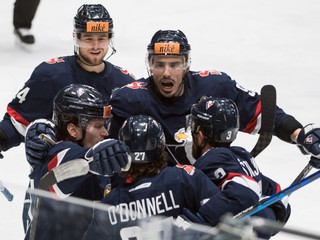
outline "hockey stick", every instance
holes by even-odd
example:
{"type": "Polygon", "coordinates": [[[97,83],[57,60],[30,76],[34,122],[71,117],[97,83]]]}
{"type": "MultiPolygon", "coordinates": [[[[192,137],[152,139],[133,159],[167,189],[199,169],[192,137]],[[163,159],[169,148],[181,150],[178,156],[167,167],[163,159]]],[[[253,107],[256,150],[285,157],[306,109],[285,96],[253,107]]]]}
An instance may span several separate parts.
{"type": "Polygon", "coordinates": [[[54,168],[50,171],[45,174],[41,179],[39,185],[39,189],[46,190],[47,190],[53,185],[65,180],[76,177],[86,175],[89,171],[89,165],[87,160],[83,159],[74,159],[74,160],[64,163],[54,168]]]}
{"type": "Polygon", "coordinates": [[[270,143],[272,139],[275,120],[276,100],[276,90],[274,86],[272,85],[266,85],[262,87],[261,92],[261,125],[260,134],[256,144],[252,150],[251,151],[252,156],[255,157],[263,151],[270,143]]]}
{"type": "MultiPolygon", "coordinates": [[[[73,160],[65,163],[58,166],[54,168],[50,171],[45,174],[40,180],[39,187],[39,189],[46,190],[48,190],[51,186],[60,182],[64,180],[80,176],[86,175],[89,171],[89,164],[87,160],[83,159],[75,159],[73,160]]],[[[52,146],[56,144],[57,143],[50,138],[50,137],[45,134],[41,133],[38,137],[47,142],[52,146]]]]}
{"type": "MultiPolygon", "coordinates": [[[[54,168],[45,174],[40,180],[39,189],[47,191],[51,186],[67,179],[85,175],[89,172],[89,164],[87,160],[83,159],[74,159],[74,160],[64,163],[54,168]]],[[[30,229],[29,240],[35,240],[37,231],[38,220],[38,216],[36,214],[31,221],[30,229]]],[[[50,137],[45,134],[40,134],[39,137],[43,140],[47,142],[52,146],[56,144],[50,137]]],[[[40,210],[41,201],[41,197],[36,197],[36,201],[35,208],[40,210]]]]}
{"type": "MultiPolygon", "coordinates": [[[[79,158],[62,164],[58,166],[57,166],[48,172],[40,179],[39,188],[43,190],[47,190],[53,185],[65,180],[70,179],[76,177],[83,176],[90,172],[90,168],[89,164],[91,161],[83,158],[79,158]]],[[[51,145],[54,146],[52,145],[58,144],[50,138],[50,137],[45,134],[41,133],[39,136],[41,139],[47,142],[51,145]]],[[[95,172],[91,172],[94,174],[100,175],[95,172]]]]}
{"type": "Polygon", "coordinates": [[[300,181],[290,185],[290,186],[275,194],[271,196],[248,208],[233,217],[236,219],[245,219],[262,210],[276,202],[283,198],[283,197],[288,196],[295,191],[299,189],[312,182],[320,177],[320,170],[311,175],[306,177],[300,181]]]}
{"type": "Polygon", "coordinates": [[[13,194],[11,194],[9,190],[4,186],[1,180],[0,181],[0,190],[4,195],[6,197],[8,201],[12,201],[13,199],[13,194]]]}
{"type": "Polygon", "coordinates": [[[295,179],[291,184],[292,185],[300,181],[306,176],[308,175],[308,174],[312,169],[313,168],[311,164],[309,162],[305,167],[295,179]]]}

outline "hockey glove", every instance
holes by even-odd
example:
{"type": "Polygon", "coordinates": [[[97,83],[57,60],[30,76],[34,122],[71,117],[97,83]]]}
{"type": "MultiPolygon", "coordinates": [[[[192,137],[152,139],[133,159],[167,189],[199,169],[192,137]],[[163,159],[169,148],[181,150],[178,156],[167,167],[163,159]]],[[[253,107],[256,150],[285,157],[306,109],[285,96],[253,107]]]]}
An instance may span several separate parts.
{"type": "MultiPolygon", "coordinates": [[[[320,128],[318,127],[314,124],[308,124],[301,130],[297,137],[296,141],[301,152],[306,155],[310,154],[311,155],[315,158],[317,158],[319,162],[320,160],[320,128]]],[[[320,165],[320,163],[317,164],[320,165]]]]}
{"type": "Polygon", "coordinates": [[[43,160],[46,156],[52,144],[51,144],[47,141],[44,140],[39,137],[40,134],[44,134],[48,137],[53,141],[55,142],[56,140],[55,129],[55,125],[50,121],[46,119],[39,119],[29,124],[29,125],[26,130],[25,145],[26,152],[26,156],[28,161],[31,165],[40,164],[44,161],[43,160]]]}
{"type": "Polygon", "coordinates": [[[113,139],[107,139],[98,143],[88,150],[86,154],[85,153],[85,158],[89,161],[90,171],[94,174],[106,176],[111,176],[115,173],[118,173],[122,171],[128,171],[131,165],[131,159],[129,149],[122,141],[113,139]]]}
{"type": "Polygon", "coordinates": [[[319,158],[314,158],[316,157],[311,156],[309,163],[311,166],[317,169],[320,169],[320,162],[319,158]]]}
{"type": "Polygon", "coordinates": [[[274,211],[276,218],[277,221],[282,223],[286,223],[288,220],[290,216],[291,212],[291,208],[289,203],[288,202],[288,196],[285,196],[280,200],[269,206],[269,208],[270,208],[274,211]]]}

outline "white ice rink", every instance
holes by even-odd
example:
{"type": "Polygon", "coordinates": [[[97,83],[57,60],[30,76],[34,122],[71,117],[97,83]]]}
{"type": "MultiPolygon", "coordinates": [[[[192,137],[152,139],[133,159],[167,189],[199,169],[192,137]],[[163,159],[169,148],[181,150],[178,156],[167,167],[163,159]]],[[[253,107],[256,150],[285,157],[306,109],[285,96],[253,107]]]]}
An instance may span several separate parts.
{"type": "MultiPolygon", "coordinates": [[[[160,29],[182,29],[187,36],[192,48],[192,70],[207,70],[214,69],[225,72],[246,88],[257,91],[265,84],[273,84],[277,89],[278,96],[277,103],[288,113],[294,115],[303,125],[312,122],[320,123],[319,95],[320,89],[320,2],[316,0],[271,0],[267,1],[257,0],[164,0],[160,1],[148,0],[111,0],[107,1],[59,0],[43,0],[40,4],[32,29],[36,37],[36,43],[32,51],[28,52],[20,49],[14,43],[12,20],[14,0],[5,0],[1,2],[0,27],[1,32],[0,43],[0,76],[1,80],[0,97],[0,114],[4,115],[8,103],[28,79],[34,68],[41,62],[57,56],[69,55],[73,54],[72,29],[72,21],[78,7],[84,3],[101,3],[105,5],[114,21],[116,55],[111,57],[110,62],[130,70],[137,77],[146,76],[144,60],[147,46],[153,34],[160,29]]],[[[8,202],[0,193],[0,238],[11,240],[24,239],[21,217],[24,194],[27,184],[29,168],[24,156],[24,145],[21,145],[4,153],[5,158],[0,160],[0,178],[14,195],[14,201],[8,202]]],[[[262,172],[280,183],[283,188],[289,185],[307,163],[308,158],[302,155],[297,148],[274,138],[271,144],[256,160],[262,172]]],[[[288,228],[319,233],[320,197],[320,179],[293,193],[290,198],[292,209],[292,215],[287,225],[288,228]]],[[[236,143],[250,149],[254,146],[257,136],[240,135],[236,143]]],[[[273,240],[305,239],[279,233],[273,240]]]]}

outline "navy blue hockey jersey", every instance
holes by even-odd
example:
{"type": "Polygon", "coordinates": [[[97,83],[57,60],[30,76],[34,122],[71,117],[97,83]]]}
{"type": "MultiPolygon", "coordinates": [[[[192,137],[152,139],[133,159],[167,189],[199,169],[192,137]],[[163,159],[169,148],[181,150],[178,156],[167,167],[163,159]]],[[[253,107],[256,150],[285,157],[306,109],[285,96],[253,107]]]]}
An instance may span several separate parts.
{"type": "Polygon", "coordinates": [[[18,92],[13,100],[7,105],[7,111],[0,125],[0,129],[4,131],[8,139],[7,148],[19,145],[24,140],[25,130],[26,126],[31,122],[39,118],[51,119],[52,114],[53,98],[59,90],[68,85],[74,83],[90,85],[99,91],[108,99],[114,90],[135,80],[133,76],[126,70],[120,68],[110,63],[105,61],[105,68],[102,73],[88,72],[81,68],[78,64],[75,56],[66,56],[64,57],[54,58],[37,66],[23,88],[18,92]]]}
{"type": "MultiPolygon", "coordinates": [[[[41,204],[36,204],[36,196],[31,195],[31,209],[32,213],[37,219],[36,235],[36,239],[66,239],[69,235],[73,239],[81,239],[91,219],[91,209],[59,201],[59,199],[64,199],[70,196],[96,201],[100,201],[103,197],[104,189],[107,184],[110,183],[110,179],[106,177],[101,177],[88,173],[87,175],[72,178],[53,185],[53,186],[48,190],[56,195],[53,199],[41,198],[41,204]],[[73,229],[69,229],[73,222],[76,221],[80,224],[73,225],[73,229]],[[56,236],[64,236],[64,238],[59,238],[56,236]]],[[[30,186],[35,188],[39,187],[40,180],[47,172],[60,165],[78,158],[83,158],[88,149],[82,147],[75,143],[66,141],[62,141],[50,148],[49,152],[43,164],[35,165],[33,170],[29,176],[30,178],[30,186]]],[[[30,229],[29,227],[25,238],[29,240],[30,229]]]]}
{"type": "MultiPolygon", "coordinates": [[[[203,96],[225,97],[231,99],[237,104],[240,115],[240,130],[244,132],[254,134],[260,130],[261,122],[260,113],[261,115],[261,102],[259,94],[245,89],[227,75],[217,71],[209,71],[195,72],[191,71],[186,74],[184,81],[184,93],[181,97],[165,98],[156,93],[152,81],[152,77],[129,84],[114,92],[109,102],[113,107],[113,112],[119,126],[115,126],[114,120],[111,135],[117,137],[117,130],[120,126],[122,121],[130,116],[141,114],[149,115],[155,118],[163,127],[165,133],[167,146],[171,146],[169,150],[173,153],[180,163],[186,163],[185,155],[183,145],[187,137],[184,133],[186,115],[190,114],[191,106],[199,100],[203,96]]],[[[276,117],[275,132],[283,119],[287,116],[282,109],[277,108],[276,117]]]]}
{"type": "Polygon", "coordinates": [[[134,233],[138,234],[140,227],[139,222],[152,216],[159,215],[176,217],[182,213],[183,208],[187,208],[196,213],[206,202],[210,197],[218,193],[219,189],[200,171],[194,167],[189,165],[178,165],[173,167],[168,167],[164,169],[158,174],[150,178],[141,178],[131,184],[125,184],[112,189],[110,193],[103,198],[102,202],[110,205],[107,212],[101,212],[97,209],[95,214],[96,218],[92,221],[86,234],[86,239],[122,239],[126,239],[123,234],[127,236],[134,237],[134,233]]]}
{"type": "MultiPolygon", "coordinates": [[[[213,216],[221,216],[222,213],[226,211],[233,213],[234,215],[256,204],[262,196],[269,196],[274,194],[281,190],[279,184],[264,176],[260,171],[251,154],[241,147],[221,147],[217,148],[212,148],[202,155],[194,164],[194,166],[202,171],[222,190],[209,201],[207,206],[200,210],[201,213],[210,215],[211,217],[207,219],[211,221],[217,218],[213,216]],[[218,210],[212,210],[208,206],[216,204],[220,202],[218,210]],[[221,204],[222,201],[226,204],[221,204]]],[[[218,222],[210,222],[214,225],[218,222]]]]}
{"type": "MultiPolygon", "coordinates": [[[[61,200],[71,195],[72,196],[90,200],[102,200],[104,188],[110,179],[108,178],[103,178],[89,173],[85,176],[75,177],[61,182],[52,186],[48,191],[55,193],[61,200]],[[104,186],[101,186],[99,182],[105,179],[105,181],[100,183],[104,186]]],[[[34,183],[34,187],[38,189],[40,180],[45,174],[54,168],[62,164],[75,159],[80,158],[84,158],[85,154],[88,149],[81,146],[75,143],[67,141],[62,141],[57,144],[51,147],[43,163],[35,165],[29,177],[34,183]]]]}

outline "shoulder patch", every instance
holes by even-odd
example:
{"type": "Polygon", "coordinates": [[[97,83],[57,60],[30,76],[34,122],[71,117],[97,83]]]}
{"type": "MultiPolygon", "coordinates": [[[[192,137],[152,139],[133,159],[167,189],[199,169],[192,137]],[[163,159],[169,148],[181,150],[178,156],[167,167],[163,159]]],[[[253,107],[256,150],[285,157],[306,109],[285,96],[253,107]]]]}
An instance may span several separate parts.
{"type": "Polygon", "coordinates": [[[189,175],[193,175],[195,171],[195,167],[191,165],[177,164],[176,167],[179,168],[184,169],[188,174],[189,175]]]}
{"type": "Polygon", "coordinates": [[[48,61],[45,62],[48,64],[53,64],[65,62],[63,58],[52,58],[48,61]]]}
{"type": "Polygon", "coordinates": [[[201,77],[205,77],[209,75],[222,75],[221,72],[214,70],[202,70],[204,71],[199,71],[198,73],[201,77]]]}
{"type": "Polygon", "coordinates": [[[124,86],[124,87],[134,89],[143,89],[147,90],[147,87],[148,83],[146,82],[135,81],[135,82],[130,83],[124,86]]]}
{"type": "Polygon", "coordinates": [[[133,75],[135,74],[133,74],[127,70],[120,67],[116,65],[113,66],[121,71],[121,73],[122,73],[126,75],[128,75],[134,79],[135,79],[137,78],[133,75]]]}

